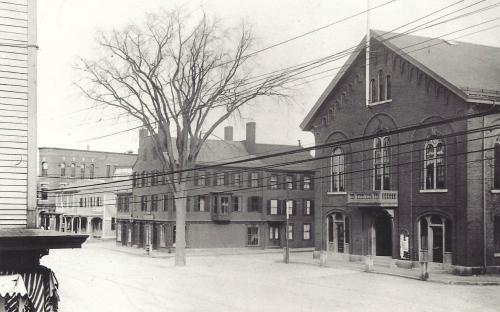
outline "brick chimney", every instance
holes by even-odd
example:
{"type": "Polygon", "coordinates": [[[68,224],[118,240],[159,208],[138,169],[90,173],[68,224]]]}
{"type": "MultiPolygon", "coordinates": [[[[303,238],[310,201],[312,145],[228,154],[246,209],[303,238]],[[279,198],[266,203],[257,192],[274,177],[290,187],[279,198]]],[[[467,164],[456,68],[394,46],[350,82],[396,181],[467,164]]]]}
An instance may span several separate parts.
{"type": "Polygon", "coordinates": [[[252,153],[255,151],[256,135],[256,123],[254,122],[248,122],[246,125],[246,134],[245,145],[248,152],[252,153]]]}
{"type": "Polygon", "coordinates": [[[227,126],[225,127],[224,128],[224,140],[231,141],[233,141],[233,127],[231,126],[227,126]]]}

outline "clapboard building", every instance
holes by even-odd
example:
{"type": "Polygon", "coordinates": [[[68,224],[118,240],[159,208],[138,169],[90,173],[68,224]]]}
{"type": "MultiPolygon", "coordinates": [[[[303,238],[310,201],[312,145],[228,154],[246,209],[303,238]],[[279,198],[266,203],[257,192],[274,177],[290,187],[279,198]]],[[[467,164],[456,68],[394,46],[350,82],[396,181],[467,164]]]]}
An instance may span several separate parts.
{"type": "MultiPolygon", "coordinates": [[[[312,247],[314,240],[314,173],[311,155],[307,152],[296,153],[277,158],[270,158],[241,163],[230,166],[216,165],[228,160],[252,158],[255,154],[260,156],[274,152],[296,150],[299,146],[260,144],[256,142],[256,124],[252,122],[246,124],[246,139],[242,141],[233,141],[233,127],[226,127],[224,140],[207,140],[199,153],[194,179],[188,182],[186,229],[187,248],[233,248],[246,247],[263,248],[284,247],[287,234],[290,247],[312,247]],[[287,206],[290,212],[289,225],[287,230],[285,213],[287,206]],[[284,166],[278,164],[298,160],[306,161],[284,166]],[[216,166],[203,169],[207,165],[216,166]]],[[[133,168],[135,181],[132,194],[123,193],[118,199],[118,218],[117,239],[121,244],[142,247],[151,244],[154,249],[162,249],[175,246],[175,208],[173,204],[173,194],[169,193],[163,176],[161,164],[151,144],[151,138],[145,130],[141,130],[138,159],[133,168]]]]}
{"type": "Polygon", "coordinates": [[[500,130],[492,126],[500,124],[500,114],[495,114],[500,95],[500,48],[432,38],[371,31],[371,47],[368,80],[366,76],[364,40],[328,86],[301,124],[302,129],[313,133],[317,144],[330,143],[329,147],[317,151],[317,157],[324,157],[321,175],[328,178],[316,185],[316,210],[315,221],[316,249],[336,253],[351,254],[351,259],[367,255],[385,256],[393,259],[422,260],[472,268],[494,268],[500,266],[500,130]],[[478,114],[477,118],[467,118],[472,114],[478,114]],[[365,94],[368,83],[368,103],[365,94]],[[455,122],[446,121],[457,117],[455,122]]]}

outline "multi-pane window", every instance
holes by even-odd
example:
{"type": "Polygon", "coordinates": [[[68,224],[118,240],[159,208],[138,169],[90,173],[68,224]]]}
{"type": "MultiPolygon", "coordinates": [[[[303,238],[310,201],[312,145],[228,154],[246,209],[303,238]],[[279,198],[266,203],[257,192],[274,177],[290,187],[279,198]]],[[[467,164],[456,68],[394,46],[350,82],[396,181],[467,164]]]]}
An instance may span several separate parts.
{"type": "Polygon", "coordinates": [[[496,190],[500,189],[500,138],[497,138],[497,139],[494,146],[494,165],[493,163],[494,169],[494,177],[493,186],[496,190]]]}
{"type": "Polygon", "coordinates": [[[241,186],[241,173],[239,172],[235,173],[232,174],[233,180],[232,178],[233,184],[233,185],[237,186],[241,186]]]}
{"type": "Polygon", "coordinates": [[[250,246],[259,246],[259,230],[258,226],[248,226],[247,229],[247,245],[250,246]]]}
{"type": "Polygon", "coordinates": [[[383,137],[379,137],[374,139],[373,144],[373,159],[374,167],[373,171],[374,177],[374,190],[390,190],[390,141],[389,137],[385,136],[383,137]]]}
{"type": "Polygon", "coordinates": [[[385,91],[386,99],[388,100],[392,99],[391,87],[391,76],[389,75],[388,74],[385,78],[385,91]]]}
{"type": "Polygon", "coordinates": [[[304,203],[303,211],[304,215],[308,216],[312,215],[313,205],[313,201],[311,200],[305,200],[304,203]]]}
{"type": "Polygon", "coordinates": [[[65,177],[66,175],[66,165],[64,162],[60,164],[60,175],[61,177],[65,177]]]}
{"type": "Polygon", "coordinates": [[[306,240],[310,240],[311,238],[311,224],[303,224],[303,239],[306,240]]]}
{"type": "Polygon", "coordinates": [[[234,196],[236,197],[232,197],[232,200],[233,212],[241,212],[241,197],[234,196]]]}
{"type": "Polygon", "coordinates": [[[221,186],[225,184],[225,174],[223,173],[217,173],[216,178],[216,185],[221,186]]]}
{"type": "Polygon", "coordinates": [[[205,186],[206,184],[206,174],[203,170],[201,173],[200,171],[198,175],[197,184],[200,186],[205,186]]]}
{"type": "Polygon", "coordinates": [[[278,213],[278,200],[273,200],[275,199],[271,200],[270,201],[270,214],[273,215],[277,215],[278,213]]]}
{"type": "Polygon", "coordinates": [[[444,145],[442,141],[438,139],[434,139],[429,141],[425,143],[424,160],[424,189],[445,189],[445,150],[444,145]]]}
{"type": "Polygon", "coordinates": [[[270,189],[278,189],[278,176],[274,174],[273,173],[270,177],[269,185],[270,189]]]}
{"type": "Polygon", "coordinates": [[[259,173],[257,172],[252,172],[250,175],[250,179],[251,181],[250,186],[253,187],[258,187],[259,185],[259,173]]]}
{"type": "Polygon", "coordinates": [[[372,103],[381,102],[387,100],[391,100],[392,98],[391,87],[392,89],[391,81],[391,77],[389,74],[384,77],[382,69],[377,72],[377,79],[371,79],[369,87],[369,102],[372,103]]]}
{"type": "Polygon", "coordinates": [[[202,196],[198,196],[198,208],[197,206],[198,211],[204,212],[205,210],[205,196],[201,195],[202,196]]]}
{"type": "Polygon", "coordinates": [[[295,205],[293,200],[287,200],[285,201],[286,209],[286,213],[290,216],[292,216],[296,214],[295,211],[295,205]]]}
{"type": "Polygon", "coordinates": [[[124,211],[127,211],[125,212],[129,211],[130,207],[131,197],[126,197],[122,198],[124,199],[124,208],[123,206],[124,211]]]}
{"type": "Polygon", "coordinates": [[[230,200],[229,196],[224,196],[220,197],[220,199],[221,204],[220,207],[221,208],[220,211],[221,214],[225,214],[229,213],[229,205],[230,203],[229,198],[230,200]]]}
{"type": "Polygon", "coordinates": [[[257,212],[261,210],[261,198],[257,196],[251,196],[253,197],[249,197],[248,202],[249,200],[248,207],[249,208],[247,208],[249,212],[257,212]]]}
{"type": "Polygon", "coordinates": [[[158,207],[158,194],[157,196],[156,194],[151,196],[151,211],[157,211],[158,207]]]}
{"type": "Polygon", "coordinates": [[[94,174],[95,168],[94,164],[90,164],[89,171],[89,175],[90,179],[94,179],[94,174]]]}
{"type": "Polygon", "coordinates": [[[76,177],[76,165],[73,161],[73,163],[71,163],[71,171],[70,173],[71,177],[74,177],[72,178],[76,177]]]}
{"type": "Polygon", "coordinates": [[[303,189],[306,190],[310,190],[312,185],[311,184],[311,177],[309,176],[304,176],[303,179],[303,189]]]}
{"type": "Polygon", "coordinates": [[[147,211],[147,197],[146,195],[142,195],[141,198],[141,211],[147,211]]]}
{"type": "Polygon", "coordinates": [[[370,90],[369,98],[371,103],[374,103],[378,101],[377,94],[377,88],[375,79],[371,79],[370,82],[370,90]]]}
{"type": "Polygon", "coordinates": [[[345,192],[344,183],[344,156],[343,152],[341,148],[335,148],[332,154],[331,159],[331,181],[330,192],[345,192]]]}
{"type": "Polygon", "coordinates": [[[294,189],[293,176],[289,175],[287,175],[286,178],[286,187],[289,191],[290,190],[294,189]]]}
{"type": "Polygon", "coordinates": [[[293,224],[289,224],[288,227],[288,240],[293,240],[293,224]]]}
{"type": "Polygon", "coordinates": [[[48,184],[44,183],[42,183],[40,188],[41,190],[41,199],[43,200],[47,200],[48,198],[48,184]]]}
{"type": "Polygon", "coordinates": [[[42,162],[42,170],[41,175],[45,177],[48,175],[48,163],[46,162],[42,162]]]}
{"type": "Polygon", "coordinates": [[[80,167],[80,178],[83,179],[85,178],[85,164],[81,164],[80,167]]]}

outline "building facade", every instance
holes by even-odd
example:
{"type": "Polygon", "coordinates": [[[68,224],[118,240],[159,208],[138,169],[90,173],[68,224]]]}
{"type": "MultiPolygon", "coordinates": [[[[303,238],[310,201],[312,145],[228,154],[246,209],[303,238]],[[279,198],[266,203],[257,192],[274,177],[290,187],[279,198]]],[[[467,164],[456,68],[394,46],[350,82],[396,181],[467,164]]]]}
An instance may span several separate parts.
{"type": "Polygon", "coordinates": [[[493,106],[500,98],[500,48],[406,35],[385,34],[372,30],[369,76],[366,80],[366,64],[363,41],[325,91],[301,124],[302,129],[313,133],[317,144],[327,144],[327,148],[318,150],[316,155],[324,183],[317,183],[316,192],[317,211],[315,218],[316,249],[340,254],[385,256],[394,259],[417,260],[477,268],[493,268],[500,265],[500,164],[499,133],[500,116],[493,106]],[[368,84],[368,104],[365,98],[368,84]]]}
{"type": "MultiPolygon", "coordinates": [[[[244,247],[263,248],[285,247],[287,234],[290,247],[312,247],[314,240],[314,173],[311,162],[306,162],[284,166],[278,164],[301,159],[312,160],[311,155],[307,152],[284,156],[279,159],[267,159],[242,163],[231,166],[216,166],[228,159],[242,159],[273,152],[295,150],[298,146],[259,144],[255,142],[256,130],[256,123],[247,123],[246,141],[233,141],[232,127],[225,127],[225,140],[208,140],[203,146],[198,158],[196,171],[192,180],[188,181],[187,194],[186,239],[188,248],[240,248],[244,247]],[[289,212],[288,230],[285,212],[288,206],[289,212]],[[215,167],[203,168],[208,165],[215,165],[215,167]]],[[[134,168],[134,184],[132,193],[124,194],[118,200],[118,212],[117,241],[124,245],[142,247],[151,245],[153,249],[167,249],[175,246],[175,223],[176,213],[172,193],[168,191],[159,159],[154,153],[150,138],[144,131],[140,134],[139,155],[134,168]]]]}
{"type": "Polygon", "coordinates": [[[64,188],[71,184],[89,180],[100,180],[98,179],[111,180],[116,175],[116,171],[125,168],[131,168],[138,156],[132,152],[126,153],[118,153],[98,151],[44,147],[39,147],[38,199],[37,208],[40,222],[44,214],[49,213],[55,213],[57,195],[49,190],[56,190],[64,188]]]}

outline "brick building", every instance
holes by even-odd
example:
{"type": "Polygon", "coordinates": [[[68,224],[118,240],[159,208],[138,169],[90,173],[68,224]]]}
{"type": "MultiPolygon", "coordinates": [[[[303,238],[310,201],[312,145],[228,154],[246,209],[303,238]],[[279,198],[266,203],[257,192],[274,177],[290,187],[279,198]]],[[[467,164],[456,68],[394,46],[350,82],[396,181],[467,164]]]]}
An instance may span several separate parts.
{"type": "Polygon", "coordinates": [[[42,147],[38,148],[39,156],[38,193],[38,203],[37,201],[39,220],[41,220],[41,215],[55,212],[55,201],[56,195],[45,190],[53,190],[66,187],[70,184],[79,183],[84,180],[91,180],[98,179],[111,180],[119,168],[131,168],[138,155],[131,152],[127,153],[119,153],[87,150],[56,148],[49,147],[42,147]]]}
{"type": "Polygon", "coordinates": [[[438,122],[448,119],[492,110],[500,98],[500,48],[407,35],[383,34],[372,30],[369,79],[365,79],[365,39],[358,47],[324,92],[301,124],[302,130],[313,132],[317,144],[344,142],[317,151],[316,157],[325,157],[315,165],[322,168],[323,183],[316,183],[315,248],[339,254],[350,254],[352,259],[371,254],[397,259],[420,260],[474,268],[500,266],[500,129],[481,131],[482,127],[500,124],[500,113],[453,122],[438,122]],[[410,131],[396,131],[406,127],[436,122],[434,127],[419,127],[410,131]],[[365,102],[366,80],[369,84],[369,104],[365,102]]]}
{"type": "MultiPolygon", "coordinates": [[[[236,165],[201,169],[206,165],[214,165],[230,160],[250,158],[254,155],[263,155],[267,153],[297,149],[299,146],[263,144],[256,143],[256,124],[251,122],[246,125],[246,139],[242,141],[233,141],[233,127],[225,127],[225,140],[208,140],[201,149],[194,178],[188,182],[186,235],[187,247],[192,248],[256,247],[261,248],[283,247],[285,243],[285,232],[287,232],[290,247],[312,247],[314,239],[313,231],[314,199],[314,174],[311,161],[283,166],[272,166],[278,163],[312,158],[308,152],[287,155],[276,159],[272,158],[241,163],[236,165]],[[285,212],[287,206],[291,214],[288,231],[286,231],[285,212]]],[[[140,135],[139,154],[133,169],[135,181],[132,193],[120,195],[118,201],[118,217],[117,240],[123,244],[141,247],[150,244],[156,249],[169,248],[175,244],[175,209],[173,205],[173,195],[168,192],[163,178],[159,173],[163,170],[151,144],[151,137],[143,130],[140,135]]]]}

